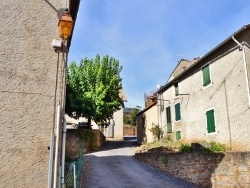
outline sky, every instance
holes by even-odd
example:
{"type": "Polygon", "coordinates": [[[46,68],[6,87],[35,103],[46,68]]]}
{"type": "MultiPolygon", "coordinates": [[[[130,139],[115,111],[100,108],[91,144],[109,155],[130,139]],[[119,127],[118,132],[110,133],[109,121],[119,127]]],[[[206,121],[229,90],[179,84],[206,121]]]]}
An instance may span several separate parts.
{"type": "Polygon", "coordinates": [[[76,21],[68,57],[68,63],[74,61],[78,63],[86,57],[94,59],[97,53],[101,56],[108,55],[118,60],[123,68],[121,72],[122,83],[128,102],[125,102],[125,107],[134,107],[139,106],[144,108],[144,93],[146,93],[157,90],[157,85],[164,86],[180,59],[192,59],[196,57],[201,57],[207,53],[246,24],[250,23],[250,4],[249,0],[161,0],[81,0],[79,9],[76,21]]]}

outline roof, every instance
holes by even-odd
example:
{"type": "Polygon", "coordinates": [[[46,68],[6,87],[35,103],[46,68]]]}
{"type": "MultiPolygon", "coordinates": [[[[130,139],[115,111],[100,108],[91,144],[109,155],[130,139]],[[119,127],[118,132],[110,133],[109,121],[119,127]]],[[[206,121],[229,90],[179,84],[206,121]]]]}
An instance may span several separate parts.
{"type": "Polygon", "coordinates": [[[232,36],[238,35],[240,33],[245,30],[250,28],[250,24],[246,24],[248,25],[245,25],[231,35],[218,45],[202,57],[199,59],[184,71],[170,81],[165,85],[158,90],[157,93],[161,93],[165,91],[168,88],[174,84],[172,83],[175,83],[180,77],[189,72],[198,64],[200,64],[203,60],[209,56],[214,52],[224,45],[226,43],[230,41],[231,39],[232,41],[232,36]]]}
{"type": "MultiPolygon", "coordinates": [[[[69,3],[69,7],[70,15],[71,15],[74,22],[76,21],[77,17],[77,15],[80,3],[81,0],[70,0],[69,3]]],[[[71,44],[72,37],[74,29],[75,24],[74,23],[72,30],[72,34],[69,39],[68,42],[68,46],[72,45],[71,44]]]]}
{"type": "Polygon", "coordinates": [[[139,112],[135,115],[137,116],[145,112],[157,104],[157,101],[156,101],[150,105],[142,110],[142,111],[139,112]]]}
{"type": "Polygon", "coordinates": [[[185,59],[181,59],[178,63],[176,67],[170,76],[167,82],[170,82],[172,80],[184,71],[193,64],[200,58],[198,57],[199,58],[190,59],[192,60],[185,59]]]}

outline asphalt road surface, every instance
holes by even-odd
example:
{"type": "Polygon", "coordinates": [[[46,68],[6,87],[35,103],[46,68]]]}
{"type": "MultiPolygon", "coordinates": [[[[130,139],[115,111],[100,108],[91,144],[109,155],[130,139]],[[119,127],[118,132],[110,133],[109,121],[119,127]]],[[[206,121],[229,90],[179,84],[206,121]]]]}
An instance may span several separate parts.
{"type": "Polygon", "coordinates": [[[135,150],[136,144],[136,140],[126,140],[124,141],[108,141],[105,143],[100,151],[92,153],[85,155],[85,159],[87,166],[84,171],[84,175],[82,177],[84,184],[84,188],[194,188],[198,186],[193,185],[179,179],[173,177],[157,169],[140,162],[133,157],[135,150]]]}

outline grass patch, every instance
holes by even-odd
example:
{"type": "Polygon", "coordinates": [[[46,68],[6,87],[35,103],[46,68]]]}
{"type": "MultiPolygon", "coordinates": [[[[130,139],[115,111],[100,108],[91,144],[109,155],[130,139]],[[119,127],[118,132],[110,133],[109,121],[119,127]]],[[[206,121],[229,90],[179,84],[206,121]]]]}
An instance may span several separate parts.
{"type": "MultiPolygon", "coordinates": [[[[179,141],[172,141],[166,138],[161,141],[156,141],[152,143],[148,143],[147,146],[148,150],[150,150],[156,148],[161,148],[159,147],[167,148],[170,150],[174,151],[187,152],[192,152],[192,149],[191,144],[186,144],[182,143],[179,141]]],[[[226,146],[223,144],[216,142],[212,141],[209,143],[203,142],[199,143],[205,148],[201,149],[206,152],[212,153],[219,152],[225,152],[226,150],[226,146]]]]}
{"type": "Polygon", "coordinates": [[[180,147],[181,145],[181,143],[177,141],[171,141],[165,138],[166,139],[164,139],[161,141],[156,141],[152,143],[148,143],[147,145],[148,149],[158,148],[161,147],[168,148],[174,150],[180,147]]]}

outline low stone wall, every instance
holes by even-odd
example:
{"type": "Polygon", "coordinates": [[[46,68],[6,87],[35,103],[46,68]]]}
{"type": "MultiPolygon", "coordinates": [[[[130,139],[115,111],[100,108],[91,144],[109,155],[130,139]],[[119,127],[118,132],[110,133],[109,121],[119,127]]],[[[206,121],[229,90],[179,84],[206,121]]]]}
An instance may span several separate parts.
{"type": "Polygon", "coordinates": [[[161,169],[174,176],[188,181],[197,185],[205,187],[218,187],[222,188],[235,187],[250,187],[250,152],[243,152],[211,153],[202,152],[182,153],[175,153],[153,152],[149,152],[147,153],[136,153],[135,158],[148,164],[156,167],[161,169]]]}
{"type": "MultiPolygon", "coordinates": [[[[76,129],[71,129],[73,130],[68,129],[66,133],[66,161],[67,159],[69,160],[77,158],[79,156],[80,146],[82,143],[84,146],[83,151],[84,153],[88,153],[90,150],[89,144],[87,143],[83,143],[83,139],[81,138],[78,130],[76,129]]],[[[91,130],[95,133],[97,141],[93,144],[98,148],[106,141],[106,138],[100,130],[91,130]]]]}
{"type": "Polygon", "coordinates": [[[137,135],[136,130],[136,126],[131,127],[133,126],[129,127],[124,127],[123,131],[123,135],[126,136],[136,136],[137,135]]]}
{"type": "Polygon", "coordinates": [[[103,133],[99,130],[92,130],[95,132],[97,140],[97,143],[96,144],[98,148],[106,141],[106,138],[103,133]]]}

